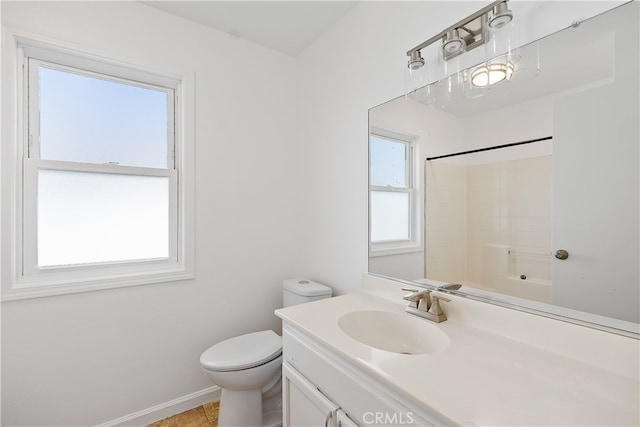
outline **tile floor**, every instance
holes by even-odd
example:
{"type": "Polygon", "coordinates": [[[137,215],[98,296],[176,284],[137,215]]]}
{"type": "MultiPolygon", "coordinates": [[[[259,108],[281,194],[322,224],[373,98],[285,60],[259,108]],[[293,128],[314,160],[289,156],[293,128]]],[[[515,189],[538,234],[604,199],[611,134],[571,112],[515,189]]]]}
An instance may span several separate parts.
{"type": "Polygon", "coordinates": [[[148,427],[217,427],[218,421],[219,402],[210,402],[198,407],[181,413],[150,424],[148,427]]]}

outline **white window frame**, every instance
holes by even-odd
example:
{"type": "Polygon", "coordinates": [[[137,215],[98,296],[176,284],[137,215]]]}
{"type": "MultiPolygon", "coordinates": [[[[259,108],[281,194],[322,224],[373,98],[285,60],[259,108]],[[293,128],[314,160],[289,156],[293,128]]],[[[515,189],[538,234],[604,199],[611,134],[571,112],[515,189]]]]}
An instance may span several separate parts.
{"type": "Polygon", "coordinates": [[[420,208],[418,189],[416,183],[420,181],[417,175],[418,169],[416,165],[417,153],[417,137],[409,134],[378,127],[370,126],[369,153],[371,143],[370,139],[372,135],[406,144],[406,177],[407,187],[375,186],[369,182],[369,256],[373,257],[418,252],[423,250],[421,233],[420,208]],[[371,191],[392,192],[401,192],[409,195],[409,238],[389,241],[371,242],[371,191]]]}
{"type": "Polygon", "coordinates": [[[2,235],[11,237],[11,247],[2,246],[2,302],[7,301],[154,283],[190,279],[194,277],[193,178],[193,76],[159,72],[128,64],[48,40],[35,39],[6,31],[3,35],[9,39],[11,48],[3,51],[3,60],[8,59],[11,64],[11,76],[2,82],[5,87],[12,89],[11,124],[2,136],[15,142],[7,147],[2,148],[2,180],[10,182],[11,194],[3,194],[3,212],[2,235]],[[37,249],[37,170],[78,171],[97,173],[140,176],[165,177],[169,179],[169,229],[170,241],[168,258],[38,268],[36,259],[37,249]],[[166,92],[169,96],[168,109],[168,157],[167,168],[136,167],[113,164],[96,164],[40,159],[38,151],[38,120],[37,95],[31,89],[31,101],[28,84],[32,84],[40,65],[64,71],[71,71],[90,76],[105,76],[111,81],[134,82],[136,86],[147,87],[166,92]],[[5,215],[6,205],[10,206],[10,215],[5,215]],[[11,199],[5,204],[7,195],[11,199]]]}

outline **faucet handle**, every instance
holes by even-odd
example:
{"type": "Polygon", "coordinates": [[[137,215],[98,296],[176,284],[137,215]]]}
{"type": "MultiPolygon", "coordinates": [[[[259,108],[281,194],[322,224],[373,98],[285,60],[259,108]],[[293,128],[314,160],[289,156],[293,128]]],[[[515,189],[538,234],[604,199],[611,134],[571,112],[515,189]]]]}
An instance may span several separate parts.
{"type": "Polygon", "coordinates": [[[422,299],[425,298],[429,298],[431,293],[431,290],[419,290],[421,291],[416,291],[403,297],[403,299],[412,302],[417,302],[422,299]]]}
{"type": "Polygon", "coordinates": [[[430,296],[431,294],[431,290],[422,290],[420,291],[414,292],[403,297],[404,300],[410,301],[409,307],[411,307],[426,312],[431,306],[431,300],[430,296]]]}
{"type": "Polygon", "coordinates": [[[446,320],[445,314],[440,305],[440,300],[447,302],[449,302],[452,300],[437,295],[433,295],[432,298],[432,303],[428,311],[433,314],[437,316],[441,316],[445,318],[446,320]]]}

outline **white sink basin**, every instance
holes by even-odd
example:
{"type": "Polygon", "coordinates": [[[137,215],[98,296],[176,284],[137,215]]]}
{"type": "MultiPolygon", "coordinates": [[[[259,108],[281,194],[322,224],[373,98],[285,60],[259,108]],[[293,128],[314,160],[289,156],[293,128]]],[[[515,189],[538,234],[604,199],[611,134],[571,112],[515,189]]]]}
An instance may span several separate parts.
{"type": "Polygon", "coordinates": [[[427,320],[421,319],[408,314],[383,311],[368,310],[364,311],[357,311],[343,315],[338,320],[339,328],[350,337],[366,345],[382,350],[403,354],[426,354],[439,352],[447,348],[450,342],[448,335],[427,320]]]}

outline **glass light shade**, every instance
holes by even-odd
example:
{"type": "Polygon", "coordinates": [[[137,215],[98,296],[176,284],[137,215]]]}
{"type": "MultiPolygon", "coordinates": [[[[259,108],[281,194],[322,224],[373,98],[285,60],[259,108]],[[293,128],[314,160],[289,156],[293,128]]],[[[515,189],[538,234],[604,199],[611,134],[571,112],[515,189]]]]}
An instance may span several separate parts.
{"type": "Polygon", "coordinates": [[[515,19],[507,19],[503,17],[497,17],[494,26],[487,25],[485,29],[485,55],[487,59],[486,65],[487,69],[487,84],[493,84],[501,80],[510,79],[516,67],[521,58],[519,33],[515,19]]]}
{"type": "Polygon", "coordinates": [[[450,45],[442,44],[438,57],[438,75],[445,76],[439,81],[434,93],[434,100],[433,105],[439,108],[443,108],[450,103],[455,93],[463,90],[463,85],[465,81],[465,73],[466,45],[462,42],[462,46],[455,44],[456,48],[461,48],[460,53],[455,56],[445,59],[445,52],[450,45]]]}
{"type": "Polygon", "coordinates": [[[521,48],[518,27],[512,13],[506,8],[506,4],[502,3],[490,16],[485,28],[485,50],[486,60],[485,64],[468,70],[465,85],[465,98],[475,98],[487,93],[491,86],[504,81],[514,81],[534,77],[539,73],[539,49],[537,44],[529,45],[525,48],[521,48]]]}
{"type": "Polygon", "coordinates": [[[443,53],[439,54],[440,68],[443,74],[446,78],[443,80],[449,79],[453,84],[457,84],[461,83],[464,79],[464,71],[466,67],[464,61],[466,49],[465,44],[461,48],[461,52],[459,55],[445,59],[443,53]]]}
{"type": "Polygon", "coordinates": [[[417,64],[414,64],[414,66],[407,65],[405,69],[405,95],[407,96],[413,92],[425,86],[429,83],[428,78],[429,78],[428,65],[426,62],[423,66],[417,68],[417,64]]]}
{"type": "Polygon", "coordinates": [[[509,80],[515,81],[526,80],[534,78],[540,73],[540,57],[539,42],[533,42],[519,49],[521,56],[519,61],[514,66],[513,74],[509,80]]]}

